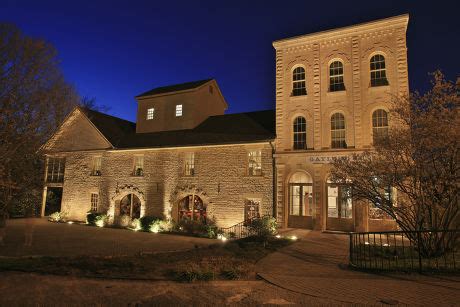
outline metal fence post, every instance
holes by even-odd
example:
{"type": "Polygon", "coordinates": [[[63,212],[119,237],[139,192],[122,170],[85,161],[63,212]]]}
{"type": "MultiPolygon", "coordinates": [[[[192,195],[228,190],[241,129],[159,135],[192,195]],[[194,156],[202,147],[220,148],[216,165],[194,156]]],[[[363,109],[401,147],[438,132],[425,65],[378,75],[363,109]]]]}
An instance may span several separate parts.
{"type": "Polygon", "coordinates": [[[420,231],[417,231],[417,249],[419,261],[419,273],[422,273],[422,264],[421,251],[421,247],[420,243],[421,245],[420,231]]]}

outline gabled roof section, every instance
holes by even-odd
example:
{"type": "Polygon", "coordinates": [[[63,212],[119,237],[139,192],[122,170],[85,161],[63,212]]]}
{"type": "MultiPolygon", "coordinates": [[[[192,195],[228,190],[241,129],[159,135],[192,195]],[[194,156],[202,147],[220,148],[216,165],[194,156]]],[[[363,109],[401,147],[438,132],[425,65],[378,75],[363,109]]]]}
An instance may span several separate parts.
{"type": "Polygon", "coordinates": [[[189,82],[172,85],[165,86],[161,87],[158,87],[148,91],[134,97],[137,98],[155,95],[181,91],[194,89],[199,87],[209,82],[214,79],[210,78],[212,79],[207,79],[189,82]]]}
{"type": "Polygon", "coordinates": [[[96,111],[83,107],[78,107],[87,117],[93,124],[105,137],[112,145],[112,146],[117,147],[119,143],[124,137],[125,135],[129,135],[135,133],[136,129],[136,124],[132,122],[116,117],[103,113],[96,111]]]}

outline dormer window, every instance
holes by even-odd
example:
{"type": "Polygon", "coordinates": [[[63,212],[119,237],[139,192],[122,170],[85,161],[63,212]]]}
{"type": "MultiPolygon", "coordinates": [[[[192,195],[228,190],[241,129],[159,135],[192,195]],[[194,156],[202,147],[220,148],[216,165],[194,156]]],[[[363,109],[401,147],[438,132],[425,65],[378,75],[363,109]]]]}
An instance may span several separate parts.
{"type": "Polygon", "coordinates": [[[176,109],[175,116],[178,117],[182,116],[182,112],[183,108],[182,109],[182,104],[178,104],[180,105],[176,105],[176,109]]]}
{"type": "Polygon", "coordinates": [[[153,119],[154,113],[154,108],[150,108],[148,109],[147,110],[147,120],[149,120],[153,119]]]}

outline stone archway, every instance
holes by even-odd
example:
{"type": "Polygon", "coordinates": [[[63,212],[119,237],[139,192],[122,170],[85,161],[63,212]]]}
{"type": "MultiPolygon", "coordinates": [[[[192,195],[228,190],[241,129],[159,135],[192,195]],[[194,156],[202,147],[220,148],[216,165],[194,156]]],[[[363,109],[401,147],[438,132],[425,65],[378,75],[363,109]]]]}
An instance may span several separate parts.
{"type": "Polygon", "coordinates": [[[203,207],[208,208],[209,202],[209,197],[203,190],[199,188],[194,185],[188,185],[186,186],[177,186],[173,193],[171,194],[170,201],[171,208],[170,209],[170,215],[173,221],[178,221],[179,215],[179,205],[181,201],[188,197],[192,196],[192,199],[199,199],[203,206],[203,207]]]}
{"type": "Polygon", "coordinates": [[[115,219],[120,213],[120,204],[121,200],[131,194],[135,196],[140,202],[140,217],[145,216],[146,204],[145,197],[143,192],[139,188],[132,185],[125,185],[117,188],[113,197],[111,197],[110,204],[108,212],[109,222],[113,223],[115,219]]]}

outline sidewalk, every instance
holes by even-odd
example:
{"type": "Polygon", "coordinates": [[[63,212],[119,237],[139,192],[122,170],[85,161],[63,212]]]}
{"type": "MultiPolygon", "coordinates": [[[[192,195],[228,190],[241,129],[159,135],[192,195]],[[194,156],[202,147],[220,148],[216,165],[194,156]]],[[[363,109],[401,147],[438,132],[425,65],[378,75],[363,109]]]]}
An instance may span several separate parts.
{"type": "Polygon", "coordinates": [[[282,288],[319,298],[325,298],[333,300],[338,304],[342,303],[361,304],[400,304],[434,306],[451,306],[460,304],[460,278],[451,276],[427,276],[416,274],[372,274],[350,270],[348,266],[348,236],[343,234],[333,234],[301,230],[290,230],[282,235],[296,235],[300,240],[294,244],[261,260],[258,264],[257,271],[260,276],[267,281],[282,288]]]}

